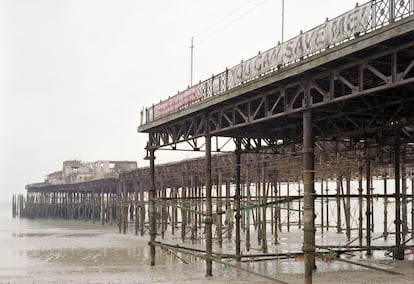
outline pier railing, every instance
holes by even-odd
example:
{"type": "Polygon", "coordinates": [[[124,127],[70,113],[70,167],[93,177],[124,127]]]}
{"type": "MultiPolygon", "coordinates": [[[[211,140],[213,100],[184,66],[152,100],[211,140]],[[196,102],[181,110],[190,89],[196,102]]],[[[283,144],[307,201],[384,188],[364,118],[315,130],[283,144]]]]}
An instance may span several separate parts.
{"type": "Polygon", "coordinates": [[[414,0],[373,0],[362,5],[358,5],[353,9],[306,32],[295,37],[251,58],[235,66],[196,84],[163,101],[141,110],[141,125],[161,118],[180,111],[208,98],[219,95],[231,89],[281,69],[289,65],[310,57],[332,47],[343,43],[397,21],[412,15],[414,11],[414,0]]]}

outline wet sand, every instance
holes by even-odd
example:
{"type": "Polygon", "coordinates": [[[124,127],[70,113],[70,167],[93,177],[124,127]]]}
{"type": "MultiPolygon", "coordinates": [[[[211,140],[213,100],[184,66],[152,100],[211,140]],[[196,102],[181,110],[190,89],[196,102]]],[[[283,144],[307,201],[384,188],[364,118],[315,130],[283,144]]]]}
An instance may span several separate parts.
{"type": "MultiPolygon", "coordinates": [[[[221,263],[213,263],[213,277],[205,277],[205,262],[198,257],[178,253],[179,258],[173,253],[156,248],[156,265],[152,268],[149,263],[149,255],[148,236],[136,236],[131,232],[125,235],[118,234],[115,226],[86,223],[81,221],[21,220],[9,221],[7,229],[0,229],[0,249],[1,253],[0,266],[0,283],[275,283],[275,282],[221,263]]],[[[388,258],[363,259],[353,258],[349,260],[358,261],[391,271],[402,273],[402,275],[395,275],[338,261],[317,261],[318,270],[314,273],[314,283],[413,283],[414,275],[414,261],[411,253],[406,261],[393,261],[388,258]]],[[[303,283],[303,259],[288,259],[241,263],[241,268],[289,283],[303,283]]],[[[289,243],[286,247],[295,251],[300,248],[300,236],[296,233],[297,239],[282,236],[281,240],[289,243]]],[[[226,241],[222,252],[232,252],[233,241],[226,241]]],[[[193,245],[189,242],[179,245],[203,249],[203,243],[193,245]]],[[[178,244],[180,240],[173,236],[169,236],[167,243],[178,244]]],[[[233,260],[230,265],[237,265],[233,260]]]]}

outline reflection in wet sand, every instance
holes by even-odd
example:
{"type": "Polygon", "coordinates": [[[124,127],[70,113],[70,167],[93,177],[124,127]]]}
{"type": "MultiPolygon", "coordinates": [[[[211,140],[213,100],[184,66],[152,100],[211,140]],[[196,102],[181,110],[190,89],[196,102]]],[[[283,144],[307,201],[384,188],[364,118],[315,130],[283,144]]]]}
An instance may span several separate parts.
{"type": "MultiPolygon", "coordinates": [[[[199,254],[192,255],[166,249],[157,248],[156,266],[150,267],[148,237],[135,236],[132,231],[124,236],[116,233],[116,227],[102,226],[92,223],[60,221],[39,221],[15,220],[10,229],[0,232],[1,241],[0,248],[3,258],[0,259],[0,283],[192,283],[273,283],[272,281],[245,271],[249,270],[290,283],[303,283],[303,262],[300,258],[274,259],[263,261],[253,258],[239,264],[231,259],[221,259],[221,263],[213,262],[213,278],[205,278],[205,263],[199,254]],[[237,269],[238,264],[244,271],[237,269]]],[[[398,278],[394,276],[360,267],[347,263],[336,261],[327,261],[319,258],[317,262],[318,270],[315,274],[315,283],[329,283],[354,279],[354,283],[409,283],[414,275],[405,273],[412,270],[408,268],[404,270],[405,275],[398,278]]],[[[281,234],[281,245],[273,247],[268,253],[289,253],[301,251],[301,230],[286,235],[281,234]]],[[[409,258],[411,262],[401,262],[397,265],[392,262],[377,262],[372,264],[388,269],[398,270],[405,265],[409,267],[413,260],[409,258]]],[[[234,253],[234,241],[225,241],[221,250],[215,253],[234,253]]],[[[206,246],[201,238],[197,243],[186,242],[180,246],[203,250],[206,246]]],[[[157,240],[177,246],[179,239],[166,233],[165,241],[157,236],[157,240]]],[[[335,239],[335,233],[329,239],[335,239]]],[[[254,246],[250,252],[255,252],[254,246]]]]}
{"type": "Polygon", "coordinates": [[[109,248],[101,247],[99,248],[64,248],[28,250],[21,252],[25,253],[28,258],[38,261],[49,262],[53,264],[76,265],[82,266],[95,265],[111,265],[115,263],[118,265],[128,264],[129,265],[139,265],[144,264],[142,260],[148,257],[146,250],[142,247],[122,248],[109,248]]]}

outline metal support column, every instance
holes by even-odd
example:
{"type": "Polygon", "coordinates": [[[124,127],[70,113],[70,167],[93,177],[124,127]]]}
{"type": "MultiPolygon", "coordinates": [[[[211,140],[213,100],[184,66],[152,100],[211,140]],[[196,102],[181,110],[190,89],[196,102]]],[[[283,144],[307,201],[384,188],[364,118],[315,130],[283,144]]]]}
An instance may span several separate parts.
{"type": "Polygon", "coordinates": [[[263,160],[261,167],[261,176],[262,196],[262,203],[261,205],[262,213],[261,232],[262,238],[261,236],[262,244],[262,252],[264,253],[268,253],[267,240],[267,217],[266,213],[267,207],[266,208],[267,198],[267,191],[266,174],[266,165],[264,161],[263,160]]]}
{"type": "Polygon", "coordinates": [[[395,155],[394,159],[395,191],[395,222],[394,220],[395,226],[395,247],[396,247],[394,251],[393,258],[399,260],[404,260],[404,249],[401,248],[401,198],[400,175],[400,137],[399,139],[400,134],[400,130],[397,126],[395,133],[395,143],[394,147],[395,155]]]}
{"type": "Polygon", "coordinates": [[[371,195],[371,160],[369,155],[367,156],[366,167],[367,165],[366,174],[366,190],[367,194],[366,203],[366,240],[367,252],[367,256],[371,256],[372,255],[371,248],[371,195]]]}
{"type": "Polygon", "coordinates": [[[351,200],[350,196],[351,190],[351,173],[347,173],[346,178],[346,205],[345,209],[346,227],[346,232],[347,240],[350,241],[351,239],[351,200]]]}
{"type": "Polygon", "coordinates": [[[342,224],[341,215],[341,206],[340,201],[341,196],[340,192],[342,180],[342,177],[338,176],[336,182],[336,198],[337,222],[337,233],[341,233],[342,231],[342,227],[341,222],[342,224]]]}
{"type": "Polygon", "coordinates": [[[206,178],[205,182],[206,190],[206,211],[205,222],[206,244],[206,276],[212,276],[212,189],[211,166],[211,138],[210,134],[205,136],[206,158],[206,178]]]}
{"type": "Polygon", "coordinates": [[[314,156],[312,120],[311,112],[306,110],[303,114],[303,170],[304,192],[304,241],[303,246],[305,270],[305,284],[309,284],[312,283],[312,272],[315,267],[315,245],[314,202],[315,195],[314,186],[314,178],[315,174],[314,169],[314,156]]]}
{"type": "Polygon", "coordinates": [[[383,218],[384,220],[383,222],[384,226],[383,237],[384,235],[384,240],[387,240],[388,234],[388,209],[387,184],[387,176],[385,173],[383,176],[384,198],[384,214],[383,218]]]}
{"type": "Polygon", "coordinates": [[[246,251],[250,251],[251,244],[250,239],[250,221],[252,210],[250,209],[251,205],[251,201],[250,184],[250,169],[248,164],[247,166],[245,179],[246,187],[247,202],[246,217],[246,237],[245,235],[246,241],[246,251]]]}
{"type": "Polygon", "coordinates": [[[362,195],[363,191],[362,187],[363,181],[362,176],[363,172],[363,168],[360,164],[358,167],[358,194],[359,192],[358,199],[359,210],[358,225],[358,232],[359,246],[362,246],[363,234],[363,224],[362,226],[363,220],[363,197],[362,195]]]}
{"type": "Polygon", "coordinates": [[[402,156],[401,167],[401,187],[402,195],[401,197],[402,201],[401,205],[402,215],[401,219],[402,221],[402,240],[403,244],[406,240],[407,235],[408,237],[408,218],[407,201],[407,197],[406,199],[407,193],[407,187],[406,172],[406,168],[404,163],[405,151],[403,147],[401,155],[402,156]]]}
{"type": "Polygon", "coordinates": [[[156,193],[155,184],[155,149],[151,148],[149,149],[148,149],[150,156],[149,155],[150,163],[150,177],[149,200],[149,208],[150,230],[150,248],[151,262],[151,266],[155,266],[155,240],[157,231],[156,227],[156,223],[155,200],[156,193]]]}
{"type": "Polygon", "coordinates": [[[240,208],[241,196],[240,192],[241,172],[240,174],[241,168],[241,139],[237,137],[236,142],[236,152],[235,150],[236,158],[236,182],[235,203],[235,208],[236,234],[236,238],[235,242],[236,248],[236,261],[240,262],[241,260],[241,250],[240,246],[241,242],[240,237],[240,223],[241,215],[240,208]]]}

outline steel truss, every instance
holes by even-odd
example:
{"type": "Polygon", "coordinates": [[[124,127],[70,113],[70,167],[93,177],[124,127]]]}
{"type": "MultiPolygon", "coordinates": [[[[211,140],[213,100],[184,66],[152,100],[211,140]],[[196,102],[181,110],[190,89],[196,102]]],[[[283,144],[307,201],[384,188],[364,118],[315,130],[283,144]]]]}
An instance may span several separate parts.
{"type": "Polygon", "coordinates": [[[412,128],[408,127],[414,124],[414,114],[411,110],[414,106],[413,87],[414,79],[414,44],[413,35],[399,42],[389,42],[335,61],[324,65],[314,70],[286,79],[247,93],[226,103],[182,119],[168,122],[150,131],[150,146],[156,148],[171,146],[173,150],[178,143],[186,141],[194,150],[200,150],[199,138],[209,134],[215,136],[240,137],[248,140],[247,144],[257,144],[255,148],[259,148],[263,145],[272,145],[302,140],[302,127],[301,116],[303,111],[311,109],[313,113],[314,136],[316,140],[349,137],[360,139],[381,135],[376,140],[385,139],[387,132],[392,132],[396,125],[404,129],[403,133],[405,138],[412,141],[413,135],[412,128]]]}

